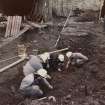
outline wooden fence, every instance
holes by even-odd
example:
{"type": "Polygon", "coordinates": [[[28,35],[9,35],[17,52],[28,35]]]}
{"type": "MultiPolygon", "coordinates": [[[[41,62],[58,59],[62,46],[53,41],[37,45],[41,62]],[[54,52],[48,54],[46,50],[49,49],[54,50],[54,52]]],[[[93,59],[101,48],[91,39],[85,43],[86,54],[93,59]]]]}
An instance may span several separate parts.
{"type": "Polygon", "coordinates": [[[57,16],[66,16],[67,17],[70,11],[70,9],[74,10],[76,8],[87,10],[99,10],[100,8],[100,6],[103,0],[89,0],[91,1],[87,0],[46,0],[47,4],[46,9],[46,11],[48,15],[46,15],[51,17],[52,15],[52,11],[56,13],[57,16]]]}

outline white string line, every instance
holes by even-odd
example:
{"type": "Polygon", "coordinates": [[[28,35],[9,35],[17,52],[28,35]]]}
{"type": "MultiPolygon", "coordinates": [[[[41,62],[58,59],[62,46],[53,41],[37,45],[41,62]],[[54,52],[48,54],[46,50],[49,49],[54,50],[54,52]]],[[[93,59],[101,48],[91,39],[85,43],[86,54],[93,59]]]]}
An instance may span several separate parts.
{"type": "Polygon", "coordinates": [[[5,62],[12,59],[19,57],[20,56],[14,56],[14,57],[6,59],[0,61],[0,63],[5,62]]]}
{"type": "Polygon", "coordinates": [[[61,31],[56,42],[54,46],[56,47],[60,39],[61,35],[61,34],[65,28],[69,19],[69,16],[70,18],[72,11],[71,13],[72,9],[71,9],[69,14],[67,18],[61,31]]]}

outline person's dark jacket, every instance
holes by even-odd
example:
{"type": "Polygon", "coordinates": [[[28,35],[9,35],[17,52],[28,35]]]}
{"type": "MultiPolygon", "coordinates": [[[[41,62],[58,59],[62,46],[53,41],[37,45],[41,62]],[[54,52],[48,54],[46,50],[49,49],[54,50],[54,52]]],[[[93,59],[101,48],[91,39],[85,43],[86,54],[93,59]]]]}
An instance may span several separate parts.
{"type": "Polygon", "coordinates": [[[51,54],[50,57],[49,62],[48,60],[49,64],[49,70],[51,71],[55,71],[59,69],[59,68],[62,69],[64,65],[63,66],[64,62],[61,62],[58,58],[58,54],[51,54]]]}

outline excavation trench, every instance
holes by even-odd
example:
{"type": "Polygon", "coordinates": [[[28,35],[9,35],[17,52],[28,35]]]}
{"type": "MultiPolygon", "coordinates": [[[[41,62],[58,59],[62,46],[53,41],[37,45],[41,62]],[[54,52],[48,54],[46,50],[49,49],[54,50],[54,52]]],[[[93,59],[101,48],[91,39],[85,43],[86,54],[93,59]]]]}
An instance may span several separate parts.
{"type": "MultiPolygon", "coordinates": [[[[80,52],[89,57],[89,61],[84,65],[80,67],[70,66],[68,70],[65,70],[65,69],[61,72],[56,71],[51,73],[52,79],[52,83],[54,87],[54,90],[50,91],[45,95],[48,96],[52,95],[56,97],[57,101],[56,105],[62,105],[60,104],[67,105],[71,105],[71,101],[79,105],[87,103],[93,103],[97,102],[101,105],[99,100],[103,101],[102,100],[104,101],[104,92],[102,93],[100,92],[105,90],[105,67],[104,63],[105,59],[105,39],[104,35],[102,31],[102,26],[101,24],[97,24],[93,22],[76,22],[71,24],[70,24],[66,27],[65,32],[63,32],[62,36],[58,44],[57,48],[59,49],[64,48],[70,46],[70,50],[74,52],[80,52]],[[67,101],[68,94],[70,96],[67,101]],[[76,32],[80,30],[82,31],[80,32],[76,32]],[[84,34],[80,35],[82,34],[80,33],[86,33],[84,34]]],[[[24,34],[26,40],[24,43],[21,37],[20,37],[14,41],[7,45],[1,49],[0,50],[0,60],[8,58],[17,55],[17,50],[16,48],[17,44],[23,43],[27,46],[29,55],[30,54],[35,54],[34,50],[40,50],[40,52],[55,50],[54,49],[53,47],[56,41],[59,34],[59,28],[55,26],[56,27],[49,27],[51,28],[41,30],[41,32],[37,31],[38,30],[28,31],[28,32],[24,34]]],[[[19,94],[18,93],[18,89],[21,81],[23,77],[22,72],[22,66],[23,66],[25,62],[22,63],[0,74],[0,101],[0,105],[19,105],[17,104],[24,100],[24,98],[19,94]]],[[[13,59],[13,60],[3,63],[0,64],[0,67],[2,67],[9,64],[18,59],[13,59]]],[[[48,102],[44,102],[44,105],[48,105],[48,102]]],[[[34,105],[31,101],[29,105],[34,105]]]]}

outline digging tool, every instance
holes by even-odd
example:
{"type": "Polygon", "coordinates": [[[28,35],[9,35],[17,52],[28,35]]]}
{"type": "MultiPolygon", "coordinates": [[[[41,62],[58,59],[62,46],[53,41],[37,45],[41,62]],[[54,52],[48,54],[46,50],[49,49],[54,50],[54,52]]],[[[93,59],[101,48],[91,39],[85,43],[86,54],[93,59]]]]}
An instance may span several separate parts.
{"type": "Polygon", "coordinates": [[[49,97],[45,97],[37,99],[39,101],[41,101],[47,99],[49,97]]]}
{"type": "Polygon", "coordinates": [[[0,73],[16,65],[24,61],[26,58],[22,58],[17,61],[1,69],[0,68],[0,73]]]}
{"type": "Polygon", "coordinates": [[[56,98],[54,96],[50,96],[48,97],[44,97],[36,100],[41,101],[46,99],[51,100],[54,102],[56,102],[56,98]]]}
{"type": "Polygon", "coordinates": [[[49,53],[51,54],[64,51],[69,50],[69,48],[66,48],[58,50],[50,52],[49,53]]]}

